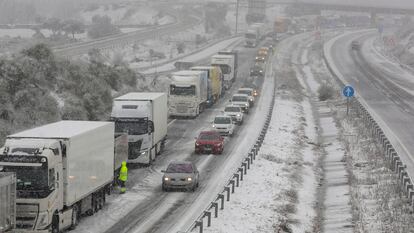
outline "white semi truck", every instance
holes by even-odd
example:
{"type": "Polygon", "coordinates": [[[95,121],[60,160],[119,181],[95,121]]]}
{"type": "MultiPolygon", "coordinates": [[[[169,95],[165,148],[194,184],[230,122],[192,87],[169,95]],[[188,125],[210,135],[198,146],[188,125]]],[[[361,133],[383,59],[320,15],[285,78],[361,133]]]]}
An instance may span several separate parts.
{"type": "Polygon", "coordinates": [[[122,155],[115,153],[114,122],[78,121],[60,121],[35,128],[11,135],[7,137],[4,146],[0,150],[0,165],[3,172],[15,172],[17,179],[17,197],[16,230],[20,232],[59,232],[68,228],[73,228],[77,226],[79,217],[84,214],[92,215],[103,207],[107,195],[111,190],[117,167],[118,156],[127,157],[126,153],[122,155]]]}
{"type": "Polygon", "coordinates": [[[16,214],[16,177],[15,173],[0,172],[0,232],[7,232],[12,230],[15,228],[16,214]]]}
{"type": "Polygon", "coordinates": [[[211,65],[214,66],[218,66],[221,68],[223,75],[223,79],[224,87],[227,91],[231,87],[233,82],[235,81],[236,75],[236,59],[235,55],[231,54],[216,54],[211,57],[211,65]]]}
{"type": "Polygon", "coordinates": [[[167,135],[167,120],[168,116],[167,95],[164,93],[155,93],[145,92],[147,93],[132,92],[116,98],[114,100],[111,116],[111,120],[115,122],[115,129],[116,133],[128,133],[128,163],[137,163],[149,165],[155,160],[156,155],[159,155],[163,150],[167,135]]]}
{"type": "Polygon", "coordinates": [[[197,117],[205,109],[207,105],[208,95],[208,73],[205,71],[190,71],[186,70],[184,71],[180,71],[173,73],[171,77],[171,81],[169,91],[169,112],[170,116],[183,117],[197,117]]]}
{"type": "Polygon", "coordinates": [[[264,37],[265,35],[265,24],[261,23],[257,23],[250,25],[245,34],[245,46],[248,47],[256,47],[264,37]]]}

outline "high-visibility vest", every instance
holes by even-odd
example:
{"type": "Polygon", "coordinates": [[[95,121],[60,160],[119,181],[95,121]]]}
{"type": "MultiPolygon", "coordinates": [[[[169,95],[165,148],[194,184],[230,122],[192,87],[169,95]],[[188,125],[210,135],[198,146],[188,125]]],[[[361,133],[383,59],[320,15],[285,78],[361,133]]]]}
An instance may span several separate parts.
{"type": "Polygon", "coordinates": [[[126,163],[123,162],[121,167],[119,177],[118,179],[121,181],[127,181],[128,177],[128,168],[126,167],[126,163]]]}

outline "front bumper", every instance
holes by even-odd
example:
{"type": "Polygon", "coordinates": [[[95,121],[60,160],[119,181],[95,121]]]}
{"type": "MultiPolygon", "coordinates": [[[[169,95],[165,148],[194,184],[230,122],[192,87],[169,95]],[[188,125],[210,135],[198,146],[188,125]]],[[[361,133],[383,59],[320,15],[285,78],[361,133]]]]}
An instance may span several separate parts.
{"type": "Polygon", "coordinates": [[[184,181],[180,180],[176,181],[170,180],[172,181],[163,181],[163,187],[167,189],[173,189],[171,188],[182,189],[190,189],[194,187],[195,185],[193,181],[184,181]]]}
{"type": "Polygon", "coordinates": [[[207,145],[200,145],[195,147],[195,152],[198,153],[221,153],[223,150],[223,146],[207,145]]]}

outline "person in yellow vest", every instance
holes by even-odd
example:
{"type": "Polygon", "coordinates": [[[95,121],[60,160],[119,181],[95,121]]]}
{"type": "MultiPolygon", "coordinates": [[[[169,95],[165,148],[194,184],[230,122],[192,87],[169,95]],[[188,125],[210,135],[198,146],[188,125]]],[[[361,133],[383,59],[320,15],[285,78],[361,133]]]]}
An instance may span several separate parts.
{"type": "Polygon", "coordinates": [[[121,167],[118,179],[119,180],[120,188],[120,193],[122,194],[126,192],[126,182],[128,178],[128,172],[127,163],[124,161],[123,160],[121,167]]]}

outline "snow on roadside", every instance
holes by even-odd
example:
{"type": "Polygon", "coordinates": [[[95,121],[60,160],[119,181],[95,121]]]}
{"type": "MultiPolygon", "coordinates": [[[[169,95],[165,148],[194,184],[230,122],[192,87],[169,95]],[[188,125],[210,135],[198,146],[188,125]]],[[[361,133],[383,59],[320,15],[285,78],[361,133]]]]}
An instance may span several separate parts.
{"type": "Polygon", "coordinates": [[[269,129],[259,154],[244,180],[231,197],[230,203],[226,203],[224,211],[219,212],[219,218],[212,220],[211,228],[205,228],[205,232],[273,232],[280,227],[289,228],[294,232],[301,232],[312,231],[312,221],[315,216],[314,205],[316,186],[314,170],[314,158],[311,145],[305,145],[306,139],[316,137],[315,132],[304,128],[313,127],[313,123],[308,125],[305,117],[309,114],[309,105],[305,115],[303,103],[284,97],[277,97],[272,119],[269,129]]]}

